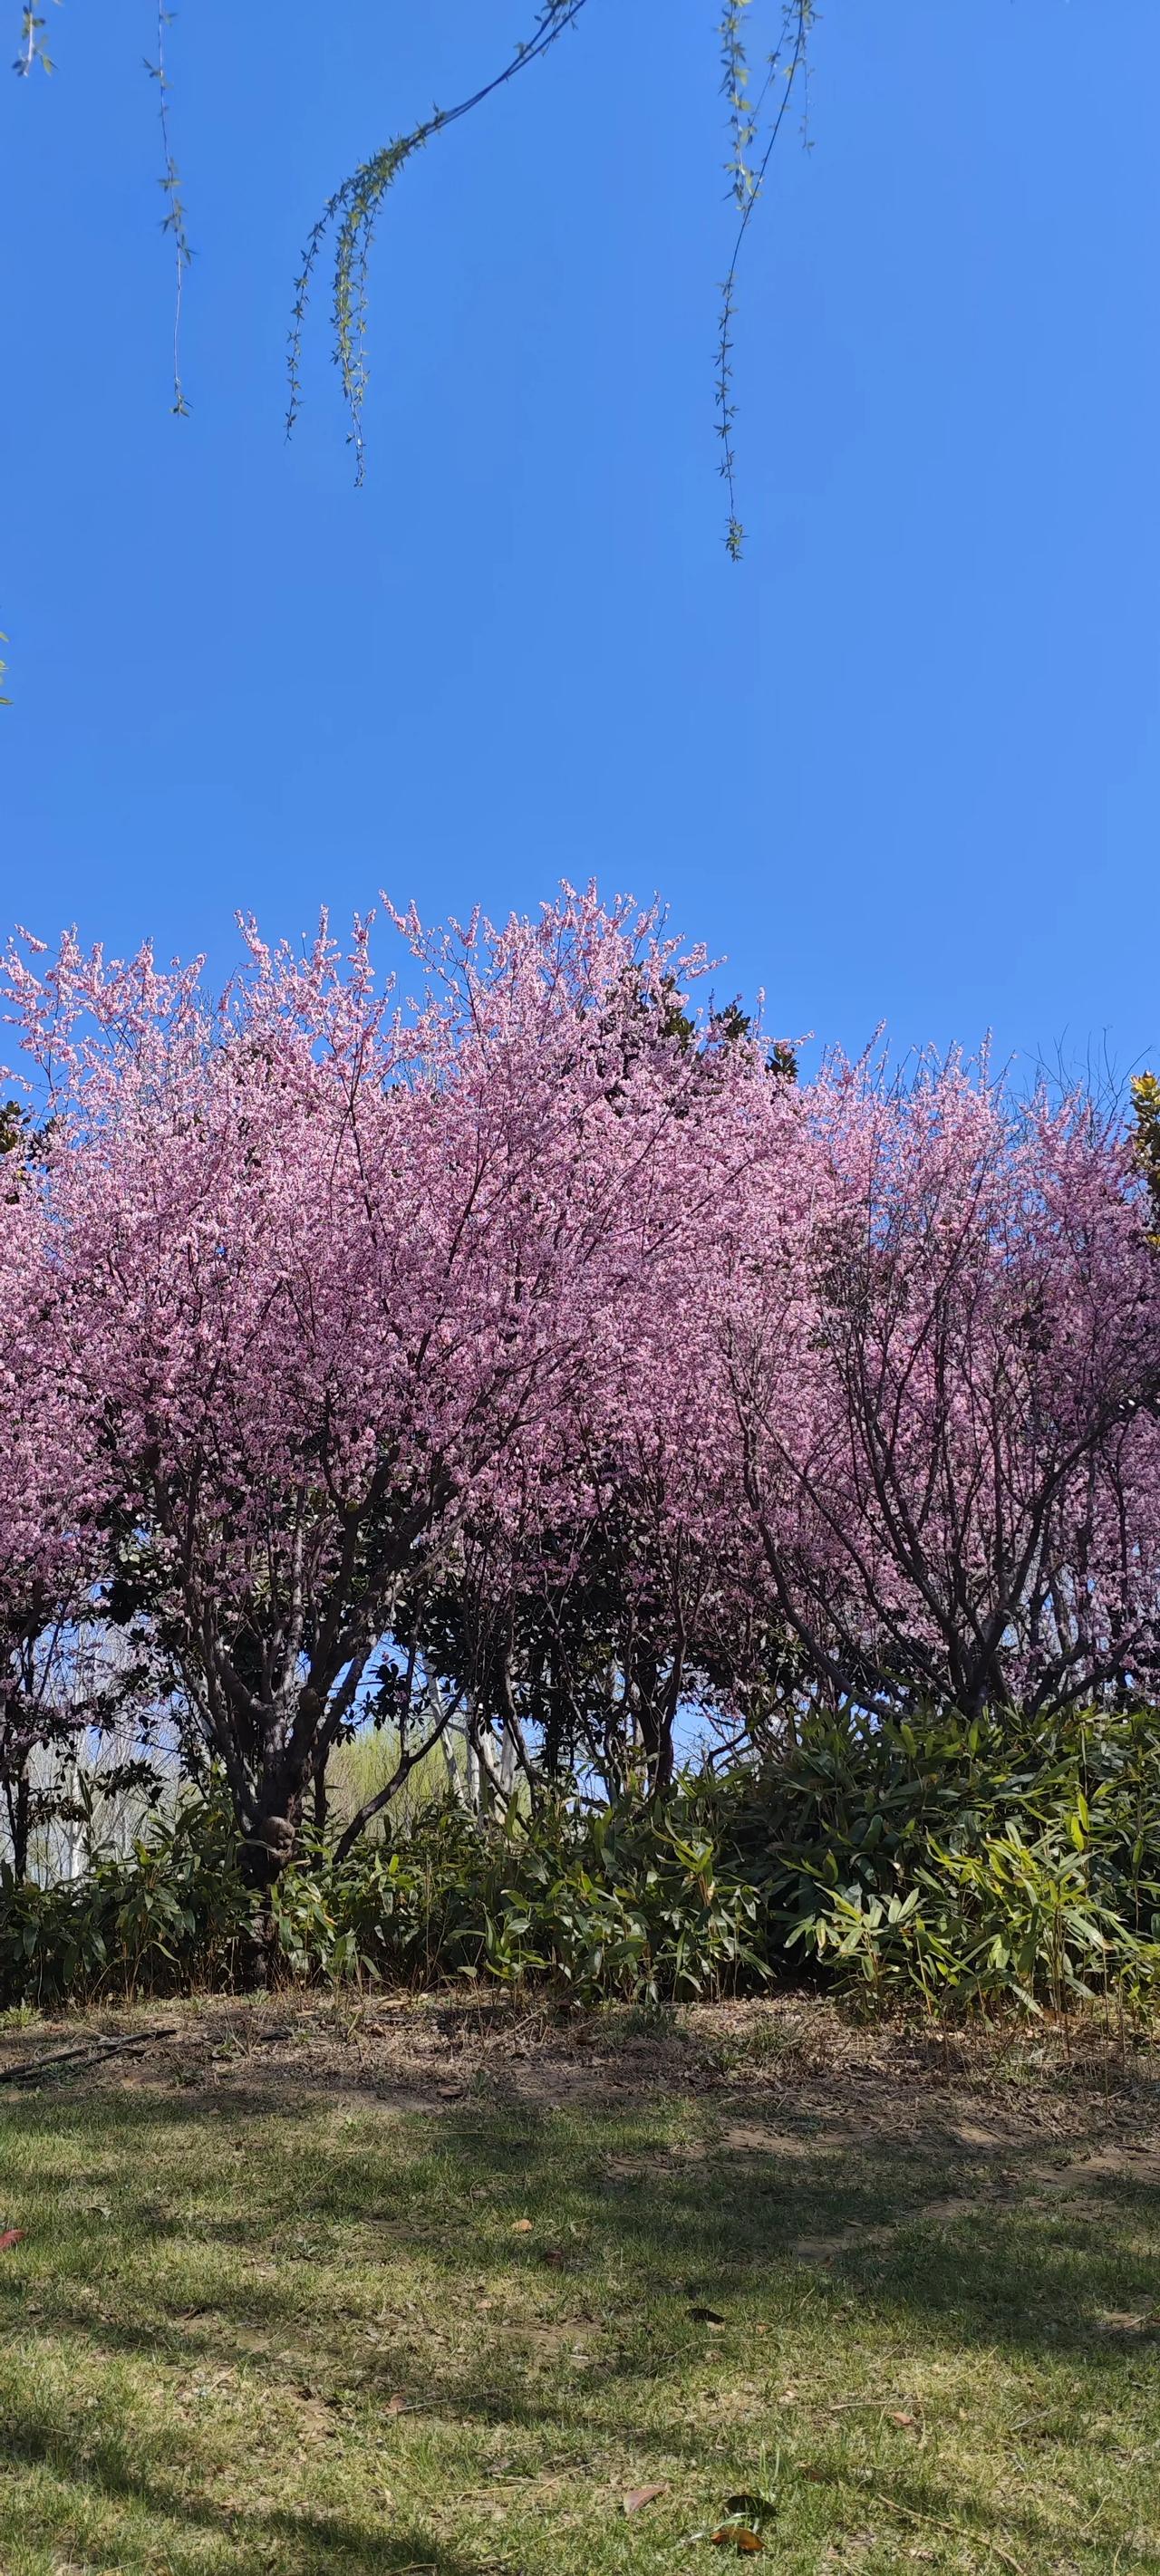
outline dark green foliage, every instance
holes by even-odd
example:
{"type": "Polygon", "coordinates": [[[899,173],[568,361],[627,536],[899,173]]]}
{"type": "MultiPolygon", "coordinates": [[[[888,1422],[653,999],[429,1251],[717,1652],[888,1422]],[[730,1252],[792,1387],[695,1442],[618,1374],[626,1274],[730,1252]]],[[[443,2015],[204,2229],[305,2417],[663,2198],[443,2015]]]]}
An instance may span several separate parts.
{"type": "Polygon", "coordinates": [[[1009,1999],[1028,2009],[1041,1997],[1061,2010],[1072,1997],[1148,1983],[1160,1963],[1160,1720],[1145,1711],[1123,1716],[1072,1714],[1022,1741],[1008,1719],[900,1721],[864,1727],[853,1720],[813,1720],[785,1763],[737,1804],[737,1848],[764,1889],[767,1951],[858,1978],[883,1997],[920,1997],[931,2005],[984,2005],[1009,1999]]]}
{"type": "Polygon", "coordinates": [[[1110,1996],[1133,2003],[1160,1976],[1160,1718],[1146,1714],[1070,1718],[1046,1737],[1019,1744],[999,1722],[877,1725],[815,1720],[774,1769],[683,1781],[651,1808],[624,1799],[593,1813],[574,1800],[498,1828],[474,1824],[454,1808],[429,1808],[404,1836],[359,1848],[342,1863],[317,1842],[262,1896],[243,1886],[234,1830],[216,1799],[190,1801],[175,1824],[156,1827],[127,1860],[101,1860],[82,1881],[45,1890],[7,1878],[0,1889],[0,1996],[6,2002],[254,1983],[259,1974],[427,1985],[444,1980],[536,1981],[584,2002],[710,1999],[794,1976],[856,1984],[873,2000],[951,2011],[1012,2005],[1024,2010],[1110,1996]]]}
{"type": "Polygon", "coordinates": [[[15,1879],[7,1866],[0,1875],[0,1994],[5,2002],[79,1999],[253,1981],[256,1933],[252,1901],[241,1883],[234,1830],[221,1803],[191,1800],[172,1825],[159,1824],[124,1858],[101,1858],[83,1878],[45,1886],[15,1879]]]}
{"type": "Polygon", "coordinates": [[[223,1806],[191,1802],[173,1828],[160,1827],[125,1860],[103,1860],[81,1882],[44,1889],[6,1877],[0,1885],[0,1997],[7,2002],[252,1982],[262,1966],[292,1977],[360,1977],[423,1984],[440,1978],[547,1979],[580,1999],[693,1997],[752,1986],[763,1974],[751,1941],[758,1903],[750,1888],[716,1861],[708,1820],[692,1821],[692,1801],[676,1797],[664,1819],[625,1808],[585,1818],[558,1811],[527,1829],[488,1832],[452,1809],[431,1809],[404,1839],[363,1847],[340,1864],[322,1847],[307,1851],[264,1897],[243,1885],[237,1844],[223,1806]]]}

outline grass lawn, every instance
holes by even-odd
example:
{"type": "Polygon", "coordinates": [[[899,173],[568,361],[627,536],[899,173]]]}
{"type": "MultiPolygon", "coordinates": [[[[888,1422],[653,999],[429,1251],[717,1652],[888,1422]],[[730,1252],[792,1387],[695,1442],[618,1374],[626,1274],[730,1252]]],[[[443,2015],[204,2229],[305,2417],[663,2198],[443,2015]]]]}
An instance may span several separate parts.
{"type": "MultiPolygon", "coordinates": [[[[0,2258],[0,2567],[10,2576],[312,2571],[554,2576],[725,2566],[748,2527],[769,2570],[986,2569],[1031,2576],[1160,2571],[1160,2090],[1155,2059],[1069,2070],[1051,2046],[963,2066],[905,2035],[858,2037],[818,2006],[785,2004],[689,2015],[659,2036],[615,2016],[553,2027],[498,2008],[480,2015],[435,2002],[395,2010],[224,2003],[143,2011],[174,2034],[98,2071],[0,2091],[0,2226],[25,2232],[0,2258]]],[[[55,2044],[49,2026],[0,2032],[0,2059],[9,2066],[55,2044]]],[[[128,2028],[127,2014],[68,2030],[128,2028]]]]}

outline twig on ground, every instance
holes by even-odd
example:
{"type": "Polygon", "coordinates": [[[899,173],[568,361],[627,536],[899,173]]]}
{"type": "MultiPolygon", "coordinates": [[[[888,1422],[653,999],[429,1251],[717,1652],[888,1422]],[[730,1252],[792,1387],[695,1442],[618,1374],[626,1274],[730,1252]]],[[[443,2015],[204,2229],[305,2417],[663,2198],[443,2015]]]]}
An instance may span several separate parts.
{"type": "Polygon", "coordinates": [[[151,2041],[177,2036],[176,2025],[164,2025],[122,2035],[101,2036],[96,2042],[55,2050],[0,2071],[0,2084],[16,2084],[36,2082],[43,2071],[69,2066],[76,2072],[83,2071],[84,2066],[101,2062],[108,2056],[141,2046],[151,2041]]]}

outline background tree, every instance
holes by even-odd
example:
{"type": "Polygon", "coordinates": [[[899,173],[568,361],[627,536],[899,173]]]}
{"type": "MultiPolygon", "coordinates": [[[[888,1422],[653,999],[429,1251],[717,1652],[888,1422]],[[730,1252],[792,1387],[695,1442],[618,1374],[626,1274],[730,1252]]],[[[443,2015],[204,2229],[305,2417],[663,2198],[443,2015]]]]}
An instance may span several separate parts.
{"type": "Polygon", "coordinates": [[[838,1065],[810,1091],[795,1181],[774,1204],[755,1204],[728,1295],[727,1365],[740,1441],[738,1476],[778,1613],[797,1637],[817,1688],[883,1711],[927,1701],[974,1717],[986,1706],[1048,1713],[1078,1702],[1155,1688],[1160,1630],[1157,1279],[1125,1140],[1087,1100],[1023,1099],[955,1059],[900,1084],[838,1065]]]}

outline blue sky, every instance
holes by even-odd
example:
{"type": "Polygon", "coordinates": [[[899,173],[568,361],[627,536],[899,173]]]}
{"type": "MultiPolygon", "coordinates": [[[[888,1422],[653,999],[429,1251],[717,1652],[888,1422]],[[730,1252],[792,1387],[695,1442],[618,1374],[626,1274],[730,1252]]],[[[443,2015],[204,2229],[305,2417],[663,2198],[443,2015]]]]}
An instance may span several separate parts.
{"type": "MultiPolygon", "coordinates": [[[[56,78],[0,85],[5,532],[0,590],[14,707],[0,716],[0,918],[227,960],[235,904],[296,935],[326,899],[340,919],[382,885],[428,912],[534,905],[564,872],[667,897],[680,924],[728,956],[721,989],[766,987],[775,1025],[857,1045],[883,1019],[900,1045],[995,1033],[1002,1051],[1109,1055],[1121,1074],[1160,1049],[1156,904],[1160,757],[1160,258],[1155,139],[1160,50],[1158,0],[829,0],[815,39],[809,154],[788,131],[748,252],[737,322],[738,449],[748,556],[736,571],[724,554],[711,394],[716,294],[729,240],[712,0],[596,0],[550,58],[410,165],[382,219],[372,273],[368,485],[355,491],[319,292],[308,336],[302,428],[283,443],[284,341],[297,250],[326,191],[367,150],[488,75],[535,13],[503,0],[342,0],[337,10],[190,0],[168,33],[174,135],[195,249],[183,353],[190,419],[169,417],[170,261],[162,236],[149,0],[49,6],[56,78]]],[[[775,13],[753,0],[754,51],[775,13]]]]}

